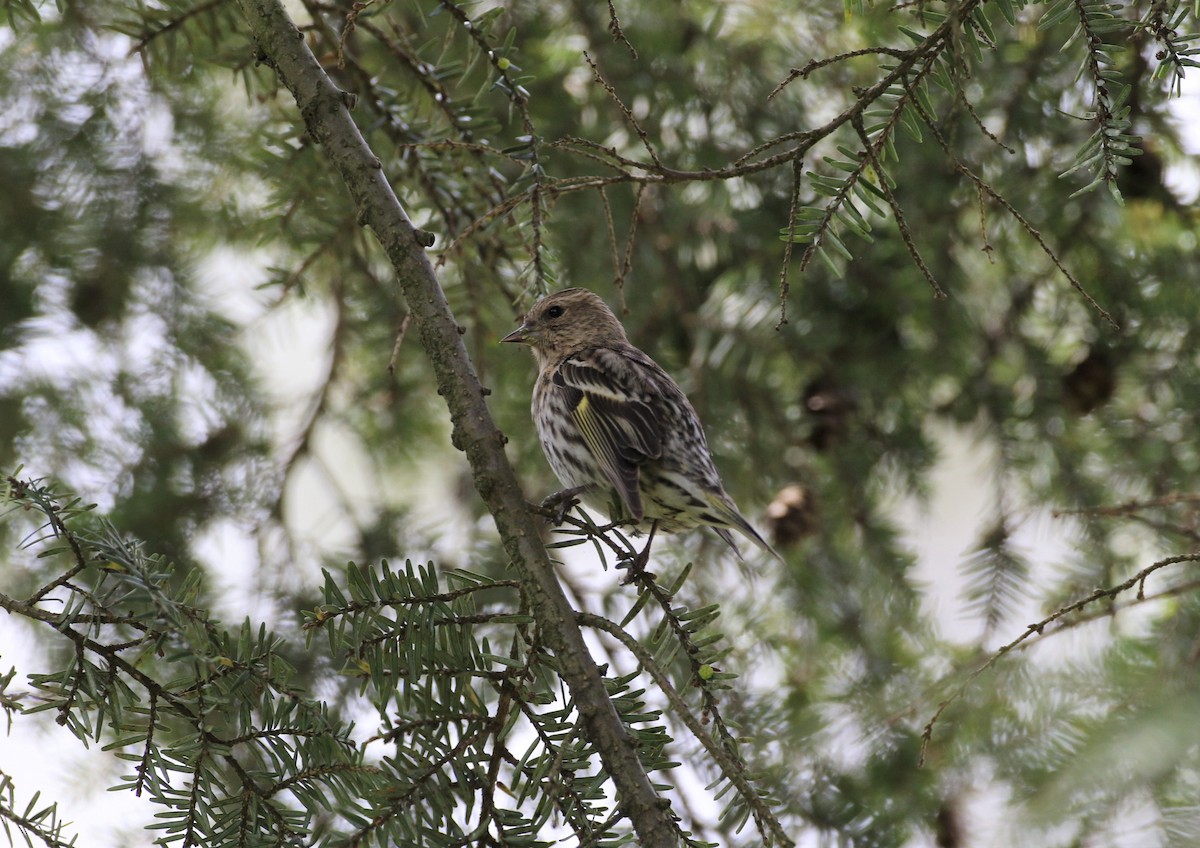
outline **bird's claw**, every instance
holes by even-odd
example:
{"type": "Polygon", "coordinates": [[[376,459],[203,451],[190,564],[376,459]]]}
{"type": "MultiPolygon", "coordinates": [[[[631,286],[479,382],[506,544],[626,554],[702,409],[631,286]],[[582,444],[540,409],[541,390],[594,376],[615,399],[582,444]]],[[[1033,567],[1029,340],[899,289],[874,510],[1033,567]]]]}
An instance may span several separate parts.
{"type": "Polygon", "coordinates": [[[633,584],[645,580],[654,581],[656,577],[654,573],[646,571],[647,557],[641,554],[618,561],[615,569],[627,571],[625,575],[619,583],[624,586],[633,584]]]}
{"type": "Polygon", "coordinates": [[[656,523],[652,528],[646,545],[637,554],[628,554],[619,558],[615,568],[626,570],[626,574],[620,584],[629,585],[642,579],[654,580],[656,575],[646,570],[655,530],[658,528],[656,523]]]}
{"type": "Polygon", "coordinates": [[[541,509],[553,511],[553,515],[548,518],[554,525],[561,525],[565,520],[566,515],[569,511],[580,503],[577,495],[583,491],[583,487],[575,487],[553,493],[545,498],[541,504],[541,509]]]}

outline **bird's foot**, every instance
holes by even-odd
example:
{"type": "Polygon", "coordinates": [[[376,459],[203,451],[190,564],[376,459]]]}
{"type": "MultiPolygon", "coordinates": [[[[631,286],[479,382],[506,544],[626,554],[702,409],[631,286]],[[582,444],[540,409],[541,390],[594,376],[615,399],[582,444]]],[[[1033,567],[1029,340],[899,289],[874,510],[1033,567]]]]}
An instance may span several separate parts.
{"type": "Polygon", "coordinates": [[[545,498],[541,504],[542,509],[553,512],[548,518],[555,526],[560,525],[564,522],[567,512],[580,503],[577,496],[587,490],[588,486],[577,486],[553,493],[545,498]]]}
{"type": "Polygon", "coordinates": [[[618,561],[615,568],[625,571],[625,575],[620,582],[621,585],[629,585],[646,580],[654,581],[656,574],[645,570],[648,559],[644,550],[634,556],[618,561]]]}
{"type": "Polygon", "coordinates": [[[648,563],[651,548],[657,524],[656,522],[651,528],[646,545],[637,554],[621,558],[615,566],[619,569],[626,569],[626,576],[621,580],[621,585],[629,585],[644,578],[652,581],[656,578],[654,574],[645,570],[648,563]]]}

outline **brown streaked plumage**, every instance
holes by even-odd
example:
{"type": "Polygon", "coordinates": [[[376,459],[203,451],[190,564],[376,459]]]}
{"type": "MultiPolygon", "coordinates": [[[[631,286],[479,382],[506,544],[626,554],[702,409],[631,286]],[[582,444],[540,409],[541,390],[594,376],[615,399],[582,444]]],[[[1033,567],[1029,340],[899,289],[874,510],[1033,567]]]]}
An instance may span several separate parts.
{"type": "Polygon", "coordinates": [[[533,417],[549,464],[565,487],[579,490],[585,504],[609,512],[614,519],[631,519],[642,529],[675,532],[709,525],[737,552],[730,529],[738,530],[760,548],[779,556],[742,516],[724,490],[696,412],[674,380],[646,354],[631,344],[621,323],[599,296],[583,288],[571,288],[546,296],[528,311],[521,326],[500,341],[530,345],[539,369],[532,400],[533,417]]]}

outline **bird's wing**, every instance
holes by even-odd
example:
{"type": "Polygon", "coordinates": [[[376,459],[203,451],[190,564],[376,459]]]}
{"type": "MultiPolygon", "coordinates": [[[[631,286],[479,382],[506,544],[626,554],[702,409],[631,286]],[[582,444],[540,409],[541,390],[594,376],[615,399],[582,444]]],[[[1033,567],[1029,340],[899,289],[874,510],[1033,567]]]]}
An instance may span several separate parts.
{"type": "Polygon", "coordinates": [[[617,491],[632,518],[639,522],[644,514],[638,487],[639,465],[661,456],[662,446],[659,421],[646,395],[638,391],[637,367],[645,367],[638,361],[632,360],[613,350],[595,349],[575,354],[560,364],[551,381],[565,393],[573,419],[586,444],[607,478],[617,491]]]}

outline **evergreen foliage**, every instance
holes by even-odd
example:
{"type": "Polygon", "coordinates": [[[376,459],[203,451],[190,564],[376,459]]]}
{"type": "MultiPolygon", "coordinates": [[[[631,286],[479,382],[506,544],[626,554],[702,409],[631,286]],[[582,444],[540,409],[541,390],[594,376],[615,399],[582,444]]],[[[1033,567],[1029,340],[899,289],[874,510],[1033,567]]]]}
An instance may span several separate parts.
{"type": "MultiPolygon", "coordinates": [[[[34,633],[33,658],[0,643],[0,702],[13,736],[49,728],[111,753],[109,789],[145,798],[150,828],[118,839],[167,845],[1074,845],[1198,843],[1196,739],[1200,361],[1195,158],[1172,108],[1197,66],[1196,7],[1172,0],[891,2],[609,3],[300,0],[292,5],[295,51],[311,50],[340,93],[310,98],[270,31],[271,0],[158,0],[152,3],[5,0],[0,57],[0,427],[3,633],[34,633]],[[657,537],[649,575],[611,569],[645,543],[578,511],[543,536],[567,595],[558,607],[519,527],[552,511],[499,509],[506,452],[534,502],[554,487],[528,417],[531,362],[494,343],[533,299],[562,285],[588,285],[617,307],[632,339],[677,376],[698,409],[729,492],[784,553],[788,565],[732,562],[712,536],[657,537]],[[964,624],[931,602],[896,500],[930,498],[946,444],[968,437],[987,470],[988,506],[961,561],[939,565],[963,583],[964,624]],[[466,349],[449,344],[411,272],[426,247],[466,349]],[[382,174],[419,230],[404,241],[359,188],[382,174]],[[484,394],[508,445],[477,420],[470,393],[484,394]],[[346,107],[375,160],[346,147],[346,107]]],[[[0,822],[15,845],[95,843],[71,804],[9,777],[0,744],[0,822]]]]}

